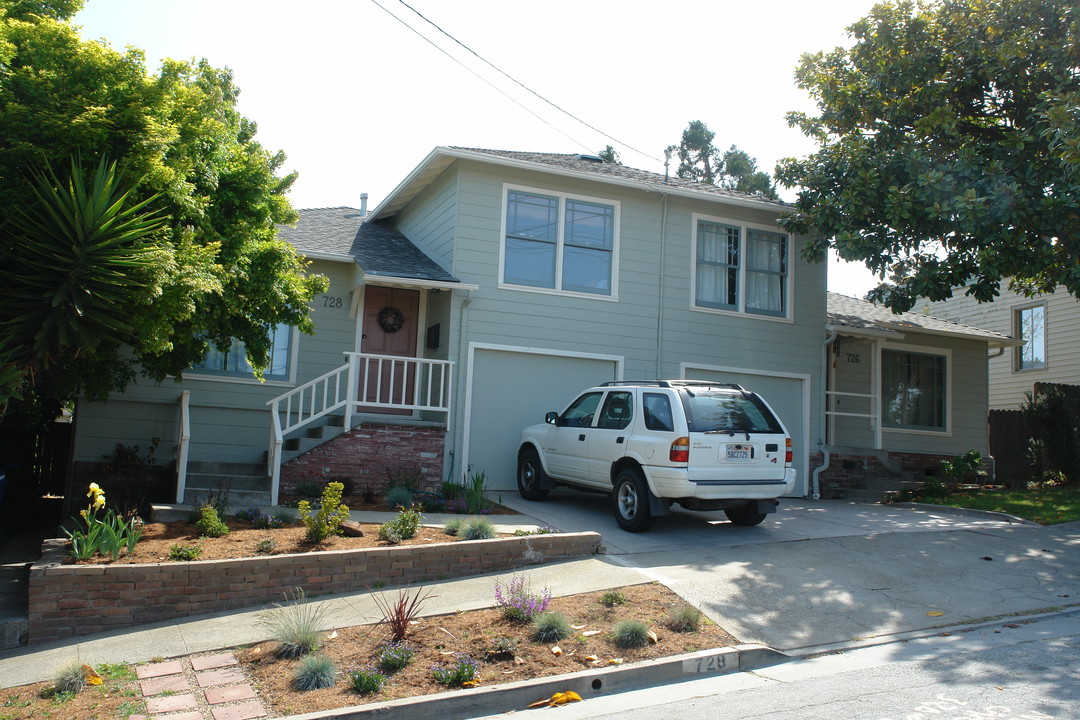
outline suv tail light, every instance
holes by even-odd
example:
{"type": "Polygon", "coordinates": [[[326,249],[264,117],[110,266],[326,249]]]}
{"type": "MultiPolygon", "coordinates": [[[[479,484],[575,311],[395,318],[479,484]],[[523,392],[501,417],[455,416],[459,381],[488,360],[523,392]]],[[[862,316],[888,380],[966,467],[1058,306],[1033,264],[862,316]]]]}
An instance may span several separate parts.
{"type": "Polygon", "coordinates": [[[689,437],[681,437],[672,442],[669,452],[669,458],[670,462],[685,463],[689,461],[689,437]]]}
{"type": "Polygon", "coordinates": [[[785,439],[786,450],[785,457],[785,464],[788,465],[792,464],[793,459],[792,442],[790,437],[785,439]]]}

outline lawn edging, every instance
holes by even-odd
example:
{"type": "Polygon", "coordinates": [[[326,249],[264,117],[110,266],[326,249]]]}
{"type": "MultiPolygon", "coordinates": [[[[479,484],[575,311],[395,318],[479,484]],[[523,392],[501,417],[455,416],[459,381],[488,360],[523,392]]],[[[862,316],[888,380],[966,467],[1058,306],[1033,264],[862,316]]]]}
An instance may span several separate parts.
{"type": "Polygon", "coordinates": [[[600,550],[601,535],[594,532],[544,534],[432,544],[276,555],[236,559],[136,564],[64,565],[67,539],[50,539],[43,542],[41,558],[31,566],[29,584],[29,645],[138,625],[265,604],[300,586],[311,596],[462,577],[596,554],[600,550]]]}

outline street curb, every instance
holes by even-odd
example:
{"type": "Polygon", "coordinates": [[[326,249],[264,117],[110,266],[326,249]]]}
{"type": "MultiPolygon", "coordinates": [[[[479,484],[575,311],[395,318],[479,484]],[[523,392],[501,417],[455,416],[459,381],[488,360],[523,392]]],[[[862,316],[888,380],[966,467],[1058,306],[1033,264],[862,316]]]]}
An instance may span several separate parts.
{"type": "Polygon", "coordinates": [[[892,507],[908,508],[962,516],[1000,520],[1012,524],[1018,524],[1033,527],[1046,527],[1040,524],[1007,513],[985,510],[966,508],[961,508],[917,502],[898,502],[888,504],[892,507]]]}
{"type": "Polygon", "coordinates": [[[549,698],[557,692],[574,691],[584,700],[633,690],[714,676],[783,663],[793,658],[769,647],[750,644],[743,644],[730,647],[713,649],[626,665],[611,666],[489,687],[469,689],[284,717],[280,720],[367,720],[376,716],[381,720],[458,720],[525,709],[529,704],[549,698]]]}

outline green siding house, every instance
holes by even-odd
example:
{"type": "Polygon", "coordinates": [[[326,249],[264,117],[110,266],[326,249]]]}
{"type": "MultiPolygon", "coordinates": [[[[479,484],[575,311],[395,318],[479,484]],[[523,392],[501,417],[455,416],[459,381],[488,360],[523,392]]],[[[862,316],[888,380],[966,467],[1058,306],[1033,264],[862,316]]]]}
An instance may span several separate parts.
{"type": "MultiPolygon", "coordinates": [[[[966,412],[984,409],[986,345],[1004,336],[947,337],[947,394],[967,383],[947,404],[947,435],[868,432],[880,419],[834,416],[841,388],[872,396],[881,363],[895,360],[889,351],[866,352],[867,361],[840,366],[831,362],[841,343],[827,313],[826,266],[803,261],[800,241],[776,225],[784,205],[763,198],[607,163],[596,157],[439,147],[432,151],[377,207],[304,209],[297,225],[280,233],[311,261],[311,270],[329,277],[329,290],[313,302],[314,336],[277,328],[273,366],[262,383],[252,377],[239,347],[214,352],[177,383],[140,383],[102,403],[80,403],[76,432],[76,474],[85,473],[118,443],[138,445],[160,437],[159,455],[175,475],[177,503],[227,484],[233,505],[274,503],[299,482],[344,478],[378,487],[396,472],[419,472],[432,484],[482,470],[493,489],[513,491],[518,432],[551,410],[562,410],[581,388],[616,379],[688,378],[737,382],[760,392],[781,416],[793,439],[798,495],[817,495],[828,445],[874,449],[885,436],[900,449],[942,454],[969,449],[966,412]]],[[[876,342],[874,316],[841,342],[876,342]]]]}

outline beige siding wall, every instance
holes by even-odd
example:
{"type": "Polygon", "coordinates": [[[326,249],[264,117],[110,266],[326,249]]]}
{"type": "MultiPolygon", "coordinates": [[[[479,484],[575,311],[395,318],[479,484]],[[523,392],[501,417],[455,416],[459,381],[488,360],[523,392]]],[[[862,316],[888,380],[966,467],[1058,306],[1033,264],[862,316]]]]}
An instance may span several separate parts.
{"type": "Polygon", "coordinates": [[[1016,370],[1018,349],[1007,349],[1000,355],[991,354],[989,362],[989,405],[991,409],[1018,409],[1024,401],[1024,392],[1030,392],[1035,382],[1080,384],[1080,302],[1063,290],[1049,295],[1027,298],[1004,288],[1000,296],[991,303],[979,304],[959,290],[951,300],[935,303],[920,303],[919,308],[928,308],[933,315],[956,322],[1017,337],[1019,333],[1014,320],[1017,309],[1040,305],[1045,307],[1046,331],[1046,365],[1044,369],[1016,370]]]}

